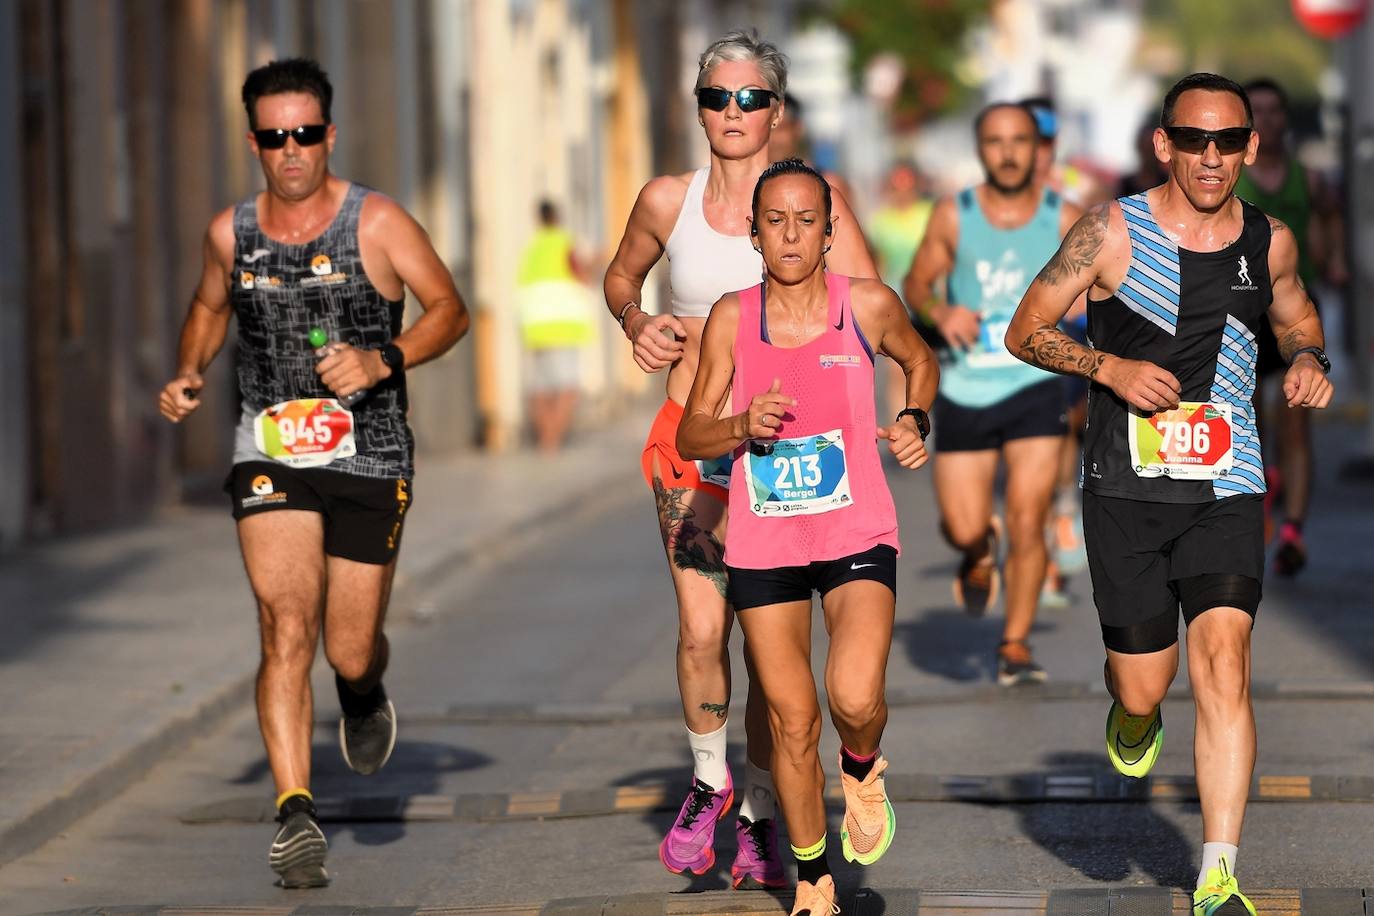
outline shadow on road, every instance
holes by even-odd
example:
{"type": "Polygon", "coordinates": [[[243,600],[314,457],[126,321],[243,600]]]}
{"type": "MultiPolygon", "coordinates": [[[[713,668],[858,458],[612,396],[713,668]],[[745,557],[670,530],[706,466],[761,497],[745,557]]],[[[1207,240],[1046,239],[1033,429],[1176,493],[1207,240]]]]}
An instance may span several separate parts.
{"type": "MultiPolygon", "coordinates": [[[[484,754],[447,744],[398,740],[391,758],[383,770],[371,776],[361,776],[349,770],[343,761],[337,742],[316,742],[312,748],[312,775],[313,791],[317,797],[409,796],[439,794],[441,790],[441,774],[477,769],[492,764],[492,759],[484,754]]],[[[390,844],[405,836],[405,822],[398,821],[338,823],[331,832],[349,832],[360,845],[380,846],[390,844]]],[[[262,756],[229,781],[235,785],[254,785],[268,780],[270,771],[267,759],[262,756]]]]}
{"type": "MultiPolygon", "coordinates": [[[[904,646],[909,662],[919,670],[953,681],[963,682],[992,681],[996,674],[995,650],[1001,638],[1004,619],[999,613],[974,619],[956,608],[943,607],[930,609],[915,620],[898,621],[894,628],[894,644],[904,646]]],[[[1042,634],[1054,631],[1058,625],[1038,619],[1032,629],[1032,634],[1042,634]]]]}

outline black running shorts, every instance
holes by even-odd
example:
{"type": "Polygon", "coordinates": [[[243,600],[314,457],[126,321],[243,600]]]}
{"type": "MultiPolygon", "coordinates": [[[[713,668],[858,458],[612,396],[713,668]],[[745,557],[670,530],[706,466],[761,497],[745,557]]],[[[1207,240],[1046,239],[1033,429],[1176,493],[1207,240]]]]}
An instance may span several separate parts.
{"type": "Polygon", "coordinates": [[[312,511],[323,515],[325,554],[364,563],[384,565],[395,559],[400,544],[405,514],[412,501],[411,481],[404,479],[369,478],[320,468],[298,469],[270,461],[251,461],[234,465],[224,485],[232,500],[233,517],[238,520],[261,513],[284,509],[312,511]]]}
{"type": "Polygon", "coordinates": [[[1212,607],[1236,607],[1254,616],[1260,600],[1264,563],[1263,495],[1239,495],[1202,503],[1160,503],[1108,497],[1084,491],[1082,521],[1095,602],[1107,648],[1124,653],[1145,653],[1163,650],[1177,642],[1180,610],[1187,624],[1212,607]]]}
{"type": "Polygon", "coordinates": [[[1058,378],[1051,378],[1021,390],[1002,400],[981,409],[959,405],[941,395],[936,397],[932,417],[935,452],[996,450],[1009,440],[1045,436],[1064,436],[1068,430],[1063,382],[1058,378]]]}
{"type": "Polygon", "coordinates": [[[835,560],[814,562],[807,565],[766,569],[750,569],[727,566],[728,578],[727,596],[736,611],[762,606],[800,601],[810,601],[814,590],[823,598],[833,589],[848,582],[870,579],[887,586],[896,595],[896,550],[889,545],[878,545],[863,552],[835,560]]]}

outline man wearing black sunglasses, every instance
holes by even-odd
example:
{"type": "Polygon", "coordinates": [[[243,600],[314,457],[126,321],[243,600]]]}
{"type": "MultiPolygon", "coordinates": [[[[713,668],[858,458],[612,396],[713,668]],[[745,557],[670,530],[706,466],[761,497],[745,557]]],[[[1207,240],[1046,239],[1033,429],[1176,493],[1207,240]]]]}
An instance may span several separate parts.
{"type": "Polygon", "coordinates": [[[1107,652],[1106,678],[1113,700],[1107,723],[1107,756],[1122,775],[1144,777],[1157,760],[1164,736],[1159,705],[1178,670],[1180,610],[1188,632],[1189,675],[1197,707],[1194,750],[1203,821],[1203,859],[1194,896],[1193,916],[1254,916],[1255,910],[1236,885],[1234,870],[1256,751],[1255,720],[1249,697],[1250,645],[1264,569],[1263,499],[1265,483],[1253,408],[1259,333],[1267,317],[1288,366],[1282,387],[1290,409],[1327,407],[1332,395],[1320,321],[1298,274],[1298,245],[1290,228],[1233,195],[1243,165],[1253,163],[1258,148],[1249,100],[1240,85],[1215,74],[1193,74],[1172,87],[1165,100],[1153,148],[1169,174],[1164,185],[1093,209],[1077,223],[1024,296],[1005,340],[1025,362],[1091,380],[1083,475],[1083,524],[1094,593],[1107,652]],[[1077,343],[1056,327],[1069,306],[1086,290],[1091,345],[1077,343]]]}
{"type": "Polygon", "coordinates": [[[405,371],[444,353],[467,331],[468,315],[452,279],[421,228],[397,203],[330,173],[328,162],[337,134],[329,115],[333,88],[313,60],[291,59],[271,63],[248,74],[242,93],[251,128],[247,142],[262,166],[267,189],[219,213],[210,224],[203,244],[204,270],[181,334],[176,375],[159,396],[161,413],[179,423],[199,407],[204,372],[224,343],[231,315],[238,316],[238,378],[243,407],[227,489],[231,497],[244,562],[258,605],[262,652],[256,689],[259,720],[277,793],[278,828],[268,860],[284,887],[323,886],[327,845],[309,792],[313,700],[309,676],[321,630],[342,709],[338,735],[346,764],[367,775],[385,765],[396,742],[396,717],[381,682],[390,653],[382,628],[406,511],[412,501],[413,438],[406,419],[405,371]],[[401,321],[407,287],[425,313],[402,333],[401,321]]]}

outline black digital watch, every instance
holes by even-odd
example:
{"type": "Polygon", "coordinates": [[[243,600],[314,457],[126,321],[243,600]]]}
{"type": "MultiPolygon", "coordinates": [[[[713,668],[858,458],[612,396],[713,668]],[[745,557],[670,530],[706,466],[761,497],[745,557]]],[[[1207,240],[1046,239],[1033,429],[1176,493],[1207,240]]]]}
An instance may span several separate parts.
{"type": "Polygon", "coordinates": [[[404,352],[392,342],[382,346],[379,351],[382,362],[390,369],[393,375],[401,375],[405,373],[404,352]]]}
{"type": "Polygon", "coordinates": [[[931,426],[928,414],[925,410],[919,407],[907,407],[899,412],[894,421],[899,421],[906,416],[911,416],[915,420],[922,442],[927,438],[931,430],[931,426]]]}

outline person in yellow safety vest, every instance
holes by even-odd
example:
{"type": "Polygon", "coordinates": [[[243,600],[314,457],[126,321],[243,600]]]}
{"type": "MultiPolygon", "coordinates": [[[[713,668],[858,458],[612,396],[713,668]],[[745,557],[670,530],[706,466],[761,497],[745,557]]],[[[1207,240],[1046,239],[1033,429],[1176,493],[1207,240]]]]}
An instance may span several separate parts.
{"type": "Polygon", "coordinates": [[[561,448],[574,413],[581,382],[580,354],[594,334],[590,302],[583,270],[576,257],[571,234],[560,225],[558,210],[547,199],[539,204],[539,227],[525,249],[518,277],[519,316],[523,343],[528,355],[527,389],[537,444],[541,451],[552,454],[561,448]]]}

